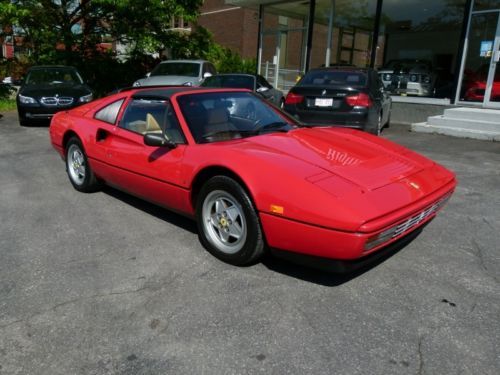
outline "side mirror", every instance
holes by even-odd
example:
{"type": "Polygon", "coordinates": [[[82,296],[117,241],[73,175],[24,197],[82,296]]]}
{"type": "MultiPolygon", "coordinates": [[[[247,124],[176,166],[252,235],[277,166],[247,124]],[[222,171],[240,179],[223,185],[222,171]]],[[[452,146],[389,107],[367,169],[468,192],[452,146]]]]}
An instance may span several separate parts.
{"type": "Polygon", "coordinates": [[[205,72],[203,75],[204,80],[205,79],[210,77],[213,75],[209,72],[205,72]]]}
{"type": "Polygon", "coordinates": [[[262,87],[257,88],[256,92],[259,93],[263,93],[269,90],[269,88],[264,86],[260,86],[262,87]]]}
{"type": "Polygon", "coordinates": [[[145,133],[143,138],[145,146],[146,145],[156,147],[166,147],[170,149],[174,149],[178,146],[173,142],[167,139],[163,134],[159,133],[145,133]]]}
{"type": "Polygon", "coordinates": [[[149,73],[146,73],[145,77],[147,78],[150,77],[151,73],[152,72],[147,72],[149,73]]]}

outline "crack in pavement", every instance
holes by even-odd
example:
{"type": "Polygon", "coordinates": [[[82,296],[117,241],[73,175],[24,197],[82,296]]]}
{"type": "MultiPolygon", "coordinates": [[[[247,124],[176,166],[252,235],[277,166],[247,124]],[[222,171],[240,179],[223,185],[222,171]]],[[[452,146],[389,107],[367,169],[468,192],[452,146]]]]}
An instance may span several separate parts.
{"type": "Polygon", "coordinates": [[[420,336],[419,336],[417,352],[418,353],[418,357],[419,363],[417,375],[423,375],[424,365],[423,355],[422,352],[422,344],[424,337],[424,335],[420,336]]]}
{"type": "Polygon", "coordinates": [[[486,265],[484,258],[483,251],[482,247],[480,246],[474,238],[472,238],[471,241],[472,245],[475,250],[474,254],[479,260],[480,266],[485,270],[487,275],[491,277],[496,283],[500,283],[500,281],[496,276],[492,274],[486,265]]]}

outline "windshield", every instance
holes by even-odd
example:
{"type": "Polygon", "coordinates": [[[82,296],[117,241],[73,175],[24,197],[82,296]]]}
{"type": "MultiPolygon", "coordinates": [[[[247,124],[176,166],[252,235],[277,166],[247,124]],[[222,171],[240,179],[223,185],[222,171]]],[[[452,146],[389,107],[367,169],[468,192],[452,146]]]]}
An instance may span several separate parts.
{"type": "Polygon", "coordinates": [[[216,93],[206,93],[182,95],[178,99],[179,106],[193,136],[197,143],[208,143],[243,138],[273,132],[286,132],[299,125],[294,120],[249,92],[221,92],[216,93]]]}
{"type": "Polygon", "coordinates": [[[178,62],[173,62],[169,63],[161,63],[151,72],[151,76],[161,76],[166,75],[181,76],[198,77],[200,70],[200,64],[196,63],[178,62]]]}
{"type": "Polygon", "coordinates": [[[82,84],[83,80],[75,69],[67,68],[45,68],[43,69],[35,69],[30,71],[27,76],[25,83],[28,84],[60,84],[64,83],[69,84],[82,84]]]}
{"type": "Polygon", "coordinates": [[[405,71],[409,71],[414,69],[421,70],[425,70],[429,71],[433,68],[429,61],[421,60],[390,60],[382,69],[392,70],[405,71]]]}
{"type": "Polygon", "coordinates": [[[201,86],[206,87],[231,88],[241,88],[245,89],[254,90],[255,84],[255,78],[251,76],[241,75],[220,75],[207,78],[201,86]]]}
{"type": "Polygon", "coordinates": [[[366,80],[367,82],[366,74],[362,72],[346,71],[324,70],[309,71],[298,84],[300,86],[304,85],[313,86],[355,86],[362,87],[366,86],[366,80]]]}

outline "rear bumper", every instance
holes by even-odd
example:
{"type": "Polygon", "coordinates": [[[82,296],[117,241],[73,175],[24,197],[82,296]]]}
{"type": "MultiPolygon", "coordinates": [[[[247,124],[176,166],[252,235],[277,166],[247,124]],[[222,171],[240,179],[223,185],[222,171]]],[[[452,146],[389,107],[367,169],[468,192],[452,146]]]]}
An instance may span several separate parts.
{"type": "Polygon", "coordinates": [[[370,129],[378,119],[376,115],[372,115],[370,111],[362,110],[364,111],[338,112],[331,111],[331,112],[311,110],[301,110],[294,107],[285,106],[285,110],[292,115],[297,118],[302,122],[309,125],[330,125],[334,126],[354,128],[363,130],[370,129]]]}

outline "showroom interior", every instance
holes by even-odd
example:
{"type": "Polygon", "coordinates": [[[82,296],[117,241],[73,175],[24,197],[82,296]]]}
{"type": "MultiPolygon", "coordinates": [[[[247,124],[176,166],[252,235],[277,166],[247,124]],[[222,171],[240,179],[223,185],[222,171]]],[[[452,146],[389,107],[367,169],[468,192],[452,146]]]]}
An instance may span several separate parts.
{"type": "Polygon", "coordinates": [[[500,55],[500,0],[313,0],[309,1],[235,0],[225,0],[228,5],[259,8],[258,48],[257,57],[259,72],[277,87],[286,90],[293,86],[299,76],[311,68],[334,65],[352,65],[360,67],[373,67],[379,70],[385,86],[393,95],[395,102],[448,106],[461,105],[483,108],[500,108],[500,68],[497,63],[500,55]],[[413,83],[419,83],[425,90],[410,89],[413,83]],[[401,78],[404,72],[409,73],[406,78],[401,78]]]}

